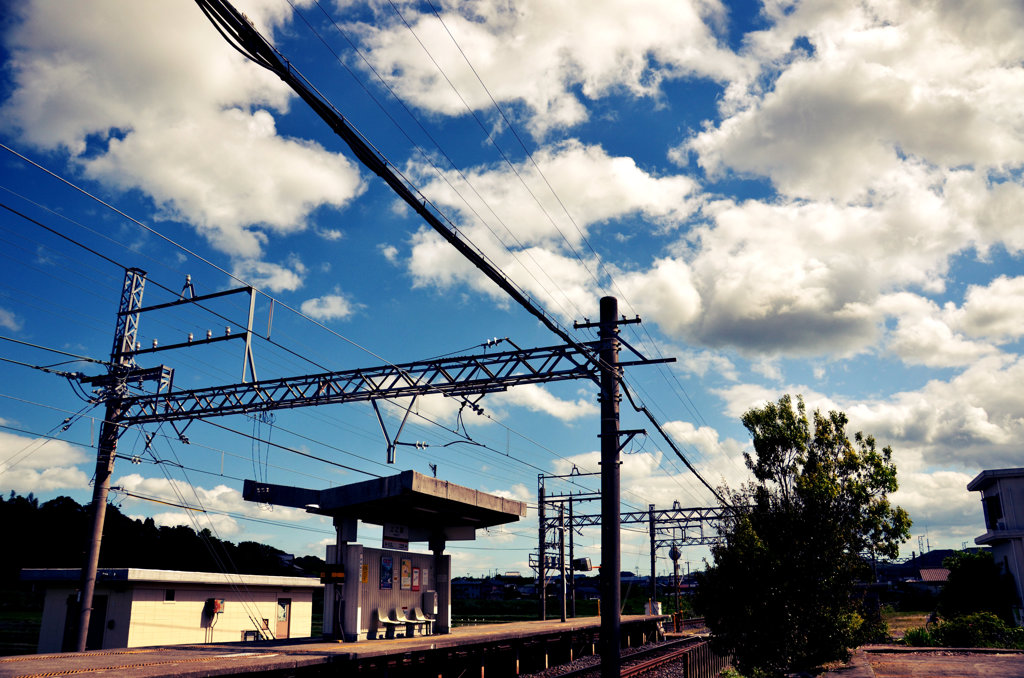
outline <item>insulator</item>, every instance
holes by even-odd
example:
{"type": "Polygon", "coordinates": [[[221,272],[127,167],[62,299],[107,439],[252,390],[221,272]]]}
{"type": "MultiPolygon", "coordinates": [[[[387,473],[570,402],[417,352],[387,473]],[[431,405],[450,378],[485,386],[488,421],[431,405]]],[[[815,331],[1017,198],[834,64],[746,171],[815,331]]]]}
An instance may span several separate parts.
{"type": "Polygon", "coordinates": [[[155,348],[156,348],[158,344],[158,340],[154,338],[152,341],[152,347],[155,348]]]}
{"type": "Polygon", "coordinates": [[[225,329],[225,336],[229,336],[231,333],[231,328],[230,326],[226,326],[225,329]]]}
{"type": "Polygon", "coordinates": [[[208,340],[212,338],[212,330],[207,330],[206,335],[206,337],[208,340]]]}
{"type": "Polygon", "coordinates": [[[189,332],[191,333],[188,333],[188,341],[190,344],[193,340],[193,333],[189,332]]]}

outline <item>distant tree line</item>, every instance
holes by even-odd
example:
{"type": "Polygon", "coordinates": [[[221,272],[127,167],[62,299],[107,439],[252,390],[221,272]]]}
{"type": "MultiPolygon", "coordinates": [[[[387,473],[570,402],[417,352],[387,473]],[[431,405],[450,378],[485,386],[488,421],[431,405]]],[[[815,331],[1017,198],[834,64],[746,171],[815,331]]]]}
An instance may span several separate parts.
{"type": "MultiPolygon", "coordinates": [[[[320,558],[305,556],[291,560],[278,548],[251,541],[235,543],[219,539],[205,529],[198,533],[187,526],[157,526],[151,517],[141,521],[126,516],[113,504],[107,510],[99,567],[124,567],[271,575],[317,574],[323,562],[320,558]]],[[[41,504],[33,495],[19,496],[12,491],[8,498],[0,497],[0,547],[6,555],[0,561],[0,588],[9,588],[18,582],[21,568],[78,568],[84,565],[91,522],[88,508],[63,495],[41,504]]]]}

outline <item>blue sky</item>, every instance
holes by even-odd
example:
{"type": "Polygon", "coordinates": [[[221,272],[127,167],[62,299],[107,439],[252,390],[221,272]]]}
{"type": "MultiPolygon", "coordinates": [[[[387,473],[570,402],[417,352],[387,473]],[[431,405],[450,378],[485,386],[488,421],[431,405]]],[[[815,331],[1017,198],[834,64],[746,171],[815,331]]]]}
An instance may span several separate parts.
{"type": "MultiPolygon", "coordinates": [[[[747,479],[741,456],[750,446],[739,415],[785,393],[803,394],[811,408],[845,410],[852,426],[893,447],[902,486],[895,499],[916,521],[906,555],[925,537],[932,548],[958,548],[984,531],[979,503],[964,487],[981,469],[1019,466],[1023,424],[1024,214],[1023,10],[1014,3],[702,1],[586,2],[325,2],[262,0],[237,4],[277,47],[461,232],[565,326],[596,315],[600,296],[617,295],[622,312],[645,320],[625,336],[652,357],[675,356],[674,365],[630,369],[629,382],[708,483],[737,485],[747,479]]],[[[198,294],[240,286],[232,276],[258,287],[254,357],[260,379],[409,361],[455,352],[478,353],[492,336],[526,347],[556,344],[558,339],[481,277],[370,173],[283,84],[230,49],[193,3],[26,2],[2,15],[1,184],[0,336],[0,370],[0,490],[88,500],[99,411],[82,400],[66,379],[16,363],[97,374],[101,368],[26,343],[104,360],[109,355],[123,266],[147,270],[146,304],[174,299],[189,273],[198,294]]],[[[538,473],[597,472],[598,408],[592,384],[568,382],[487,395],[480,417],[440,397],[419,400],[402,434],[397,465],[385,466],[385,441],[371,407],[352,405],[277,412],[272,422],[232,416],[189,426],[185,445],[169,425],[124,433],[115,472],[121,510],[166,524],[210,524],[223,539],[261,539],[297,554],[321,552],[330,524],[298,511],[247,504],[239,497],[243,477],[320,488],[412,469],[535,504],[538,473]],[[201,516],[131,495],[207,508],[201,516]]],[[[657,436],[636,440],[623,458],[623,510],[713,505],[713,497],[657,436]]],[[[527,571],[527,554],[537,546],[533,509],[524,520],[453,547],[455,572],[527,571]]],[[[145,314],[139,336],[166,345],[245,324],[246,306],[231,298],[200,308],[145,314]]],[[[148,356],[174,368],[179,387],[236,383],[243,377],[240,344],[229,342],[148,356]]],[[[646,569],[645,532],[625,530],[623,569],[646,569]]],[[[587,530],[577,538],[578,553],[599,561],[599,534],[587,530]]],[[[383,408],[391,435],[408,402],[383,408]]],[[[645,420],[624,406],[623,427],[644,428],[645,420]]],[[[697,567],[707,551],[692,547],[683,556],[697,567]]],[[[360,540],[377,544],[379,528],[364,528],[360,540]]]]}

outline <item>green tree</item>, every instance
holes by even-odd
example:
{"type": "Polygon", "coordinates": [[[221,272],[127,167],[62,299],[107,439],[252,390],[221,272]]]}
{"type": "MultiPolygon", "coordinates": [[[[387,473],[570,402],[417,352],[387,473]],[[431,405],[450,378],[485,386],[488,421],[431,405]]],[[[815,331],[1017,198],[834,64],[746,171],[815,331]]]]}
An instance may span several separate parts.
{"type": "Polygon", "coordinates": [[[752,436],[754,455],[744,454],[746,464],[756,480],[736,490],[721,489],[733,517],[722,528],[723,543],[712,548],[713,564],[700,576],[696,603],[711,629],[718,651],[733,653],[738,670],[747,675],[777,675],[790,671],[806,671],[827,662],[848,657],[867,631],[855,591],[857,581],[868,574],[863,555],[870,552],[894,558],[900,544],[909,537],[910,518],[902,508],[892,506],[887,497],[898,488],[891,448],[878,449],[874,438],[856,433],[851,441],[846,432],[847,418],[842,412],[813,413],[813,428],[801,397],[794,404],[789,395],[745,413],[741,420],[752,436]]]}
{"type": "Polygon", "coordinates": [[[938,612],[947,619],[979,612],[991,612],[1009,624],[1014,624],[1012,608],[1018,601],[1012,575],[1004,571],[1002,565],[995,562],[989,550],[975,552],[959,551],[943,560],[943,566],[949,570],[949,576],[939,596],[938,612]]]}

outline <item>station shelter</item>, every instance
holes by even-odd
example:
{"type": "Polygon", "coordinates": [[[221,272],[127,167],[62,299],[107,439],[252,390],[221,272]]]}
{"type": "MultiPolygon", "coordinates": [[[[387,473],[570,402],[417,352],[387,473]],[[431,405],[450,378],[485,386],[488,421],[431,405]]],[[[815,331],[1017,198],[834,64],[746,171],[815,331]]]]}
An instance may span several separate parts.
{"type": "Polygon", "coordinates": [[[352,642],[376,637],[420,633],[448,633],[451,628],[451,556],[444,552],[447,542],[474,540],[476,530],[517,521],[527,513],[525,503],[471,489],[409,470],[399,474],[318,491],[246,480],[243,493],[245,500],[305,509],[309,512],[333,517],[337,543],[327,548],[323,627],[325,636],[352,642]],[[358,522],[381,526],[381,548],[356,543],[358,522]],[[410,544],[426,543],[427,551],[410,550],[410,544]],[[411,623],[421,614],[429,620],[423,624],[411,623]]]}
{"type": "MultiPolygon", "coordinates": [[[[143,646],[187,644],[309,637],[311,633],[313,592],[323,586],[316,578],[178,571],[136,568],[102,568],[98,571],[96,590],[86,645],[87,649],[133,648],[143,646]]],[[[22,570],[22,579],[45,588],[44,606],[38,646],[39,653],[73,651],[76,643],[81,573],[79,569],[28,569],[22,570]]]]}

